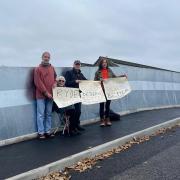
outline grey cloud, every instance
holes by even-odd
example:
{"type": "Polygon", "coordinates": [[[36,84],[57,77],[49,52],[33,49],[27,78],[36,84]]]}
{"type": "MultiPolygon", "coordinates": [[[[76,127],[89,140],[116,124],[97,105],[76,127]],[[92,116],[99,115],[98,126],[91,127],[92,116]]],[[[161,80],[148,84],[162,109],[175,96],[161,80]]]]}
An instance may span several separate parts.
{"type": "Polygon", "coordinates": [[[105,55],[112,57],[149,65],[156,66],[179,71],[180,67],[179,59],[180,55],[179,47],[180,43],[180,27],[179,23],[180,13],[178,8],[180,4],[179,0],[157,0],[148,1],[140,0],[117,0],[109,1],[81,0],[77,1],[69,0],[55,0],[51,1],[45,0],[30,0],[32,1],[16,0],[12,1],[8,0],[0,0],[0,23],[1,27],[0,32],[0,54],[1,56],[0,65],[23,66],[33,66],[39,63],[42,51],[49,50],[52,54],[53,64],[60,66],[67,66],[71,65],[73,60],[77,58],[89,63],[93,63],[97,59],[99,55],[105,55]]]}

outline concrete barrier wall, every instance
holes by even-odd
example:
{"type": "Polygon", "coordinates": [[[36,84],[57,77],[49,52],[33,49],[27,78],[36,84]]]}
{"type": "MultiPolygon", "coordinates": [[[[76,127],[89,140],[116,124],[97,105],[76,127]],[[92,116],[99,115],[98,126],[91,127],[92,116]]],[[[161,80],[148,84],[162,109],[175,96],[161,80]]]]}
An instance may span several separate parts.
{"type": "MultiPolygon", "coordinates": [[[[24,135],[27,135],[36,132],[36,105],[34,97],[33,70],[35,68],[18,67],[20,68],[12,67],[0,67],[0,83],[1,81],[0,90],[0,141],[24,135]]],[[[149,109],[159,107],[172,106],[176,106],[180,104],[180,73],[173,72],[162,70],[135,67],[123,65],[120,67],[116,67],[112,68],[115,74],[127,74],[131,85],[133,90],[129,95],[119,100],[113,101],[111,107],[114,111],[118,112],[122,112],[126,111],[131,112],[137,111],[143,109],[149,109]]],[[[99,105],[98,104],[94,105],[82,106],[82,114],[81,119],[82,121],[90,119],[97,118],[98,114],[99,105]]],[[[88,79],[94,79],[94,75],[97,68],[95,67],[83,67],[82,71],[88,79]]],[[[53,126],[57,126],[59,122],[56,114],[53,114],[53,126]]],[[[69,68],[56,68],[57,74],[59,75],[66,71],[69,68]]]]}

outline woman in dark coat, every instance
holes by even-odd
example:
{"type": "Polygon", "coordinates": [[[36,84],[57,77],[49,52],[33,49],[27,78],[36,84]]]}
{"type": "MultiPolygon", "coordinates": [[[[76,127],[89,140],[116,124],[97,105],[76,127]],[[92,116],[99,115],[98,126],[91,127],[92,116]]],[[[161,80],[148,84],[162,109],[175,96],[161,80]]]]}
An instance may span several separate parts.
{"type": "MultiPolygon", "coordinates": [[[[71,136],[75,135],[80,134],[76,129],[76,125],[74,119],[76,114],[75,113],[75,109],[74,105],[71,105],[67,107],[62,108],[58,108],[56,104],[54,102],[54,108],[57,113],[61,115],[60,116],[65,118],[65,126],[63,132],[64,135],[66,135],[66,134],[71,136]]],[[[56,78],[57,83],[57,87],[65,87],[65,83],[66,81],[64,77],[62,76],[56,78]]]]}

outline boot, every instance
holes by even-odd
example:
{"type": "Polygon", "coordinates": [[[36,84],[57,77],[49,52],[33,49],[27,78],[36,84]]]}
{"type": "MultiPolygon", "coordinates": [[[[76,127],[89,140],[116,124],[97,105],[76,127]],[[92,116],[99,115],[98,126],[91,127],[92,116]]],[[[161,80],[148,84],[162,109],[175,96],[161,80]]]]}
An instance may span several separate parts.
{"type": "Polygon", "coordinates": [[[103,117],[100,121],[100,125],[101,127],[105,127],[106,123],[105,125],[105,121],[103,117]]]}
{"type": "Polygon", "coordinates": [[[107,119],[106,117],[105,123],[107,126],[111,126],[112,124],[109,117],[107,119]]]}

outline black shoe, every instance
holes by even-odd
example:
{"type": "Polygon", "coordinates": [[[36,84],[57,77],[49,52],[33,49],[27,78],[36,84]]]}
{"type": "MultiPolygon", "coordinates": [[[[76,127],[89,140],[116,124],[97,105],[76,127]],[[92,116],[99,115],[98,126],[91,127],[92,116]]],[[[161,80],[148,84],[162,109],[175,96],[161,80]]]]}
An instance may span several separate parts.
{"type": "Polygon", "coordinates": [[[77,128],[73,130],[74,131],[71,131],[77,135],[81,135],[81,133],[77,128]]]}
{"type": "Polygon", "coordinates": [[[54,138],[55,135],[52,133],[45,133],[45,137],[48,138],[54,138]]]}
{"type": "Polygon", "coordinates": [[[72,131],[69,133],[69,136],[72,136],[70,137],[78,135],[76,131],[72,131]]]}
{"type": "Polygon", "coordinates": [[[80,131],[85,131],[85,129],[81,126],[77,126],[77,130],[80,131]]]}
{"type": "Polygon", "coordinates": [[[64,130],[63,132],[62,130],[62,135],[65,136],[70,136],[70,132],[67,131],[69,130],[64,130]]]}

